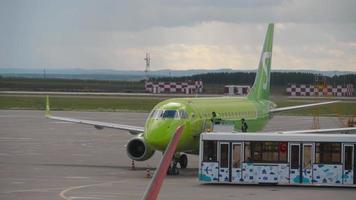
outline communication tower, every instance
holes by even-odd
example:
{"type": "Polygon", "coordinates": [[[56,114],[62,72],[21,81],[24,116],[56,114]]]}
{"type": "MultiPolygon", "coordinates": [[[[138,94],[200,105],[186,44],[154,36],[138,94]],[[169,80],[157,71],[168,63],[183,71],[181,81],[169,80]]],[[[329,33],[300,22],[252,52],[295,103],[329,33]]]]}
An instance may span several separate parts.
{"type": "Polygon", "coordinates": [[[315,76],[315,80],[314,87],[316,90],[315,92],[314,90],[316,96],[320,95],[319,94],[319,92],[321,92],[323,96],[327,96],[328,94],[328,86],[326,81],[326,77],[320,74],[316,74],[315,76]]]}
{"type": "Polygon", "coordinates": [[[146,63],[145,72],[144,70],[145,74],[145,79],[148,80],[149,80],[150,63],[150,53],[146,53],[146,57],[144,59],[146,63]]]}

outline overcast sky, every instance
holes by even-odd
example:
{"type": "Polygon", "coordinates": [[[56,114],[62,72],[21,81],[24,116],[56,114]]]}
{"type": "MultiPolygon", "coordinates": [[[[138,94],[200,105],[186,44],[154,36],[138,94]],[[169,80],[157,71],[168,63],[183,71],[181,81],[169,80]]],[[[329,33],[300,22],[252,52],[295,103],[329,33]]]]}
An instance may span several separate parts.
{"type": "Polygon", "coordinates": [[[216,69],[220,68],[245,69],[256,69],[268,22],[276,22],[274,40],[273,59],[272,63],[273,69],[297,69],[342,70],[356,71],[356,0],[189,0],[143,0],[139,1],[131,0],[123,1],[115,0],[0,0],[0,67],[37,68],[70,68],[132,70],[143,70],[145,52],[151,52],[151,70],[166,69],[216,69]]]}

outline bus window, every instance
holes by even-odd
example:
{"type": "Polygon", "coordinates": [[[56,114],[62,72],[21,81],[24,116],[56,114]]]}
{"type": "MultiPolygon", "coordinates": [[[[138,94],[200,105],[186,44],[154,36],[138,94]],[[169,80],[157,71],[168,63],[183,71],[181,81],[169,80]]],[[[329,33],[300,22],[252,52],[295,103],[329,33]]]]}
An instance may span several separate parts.
{"type": "Polygon", "coordinates": [[[291,169],[299,169],[299,145],[292,145],[291,148],[291,169]]]}
{"type": "Polygon", "coordinates": [[[250,142],[249,147],[248,145],[245,149],[245,158],[251,158],[251,161],[259,163],[286,163],[287,161],[287,151],[288,151],[286,142],[250,142]],[[250,148],[250,151],[246,152],[246,148],[250,148]]]}
{"type": "Polygon", "coordinates": [[[223,143],[221,144],[220,145],[220,167],[223,168],[228,168],[228,163],[229,161],[228,162],[229,151],[228,153],[229,149],[229,144],[227,143],[223,143]]]}
{"type": "Polygon", "coordinates": [[[351,146],[345,146],[345,157],[344,155],[345,161],[345,170],[352,170],[352,158],[353,160],[352,155],[353,147],[351,146]]]}
{"type": "Polygon", "coordinates": [[[208,141],[204,141],[203,148],[203,162],[217,162],[217,143],[216,141],[212,141],[206,140],[208,141]]]}
{"type": "Polygon", "coordinates": [[[306,169],[311,169],[312,165],[312,146],[310,145],[304,145],[303,152],[303,168],[306,169]]]}
{"type": "Polygon", "coordinates": [[[232,160],[232,164],[233,168],[240,168],[240,164],[241,158],[240,159],[241,155],[240,157],[241,153],[240,155],[241,149],[241,144],[233,144],[232,151],[232,156],[233,154],[232,160]]]}
{"type": "Polygon", "coordinates": [[[335,143],[325,142],[323,143],[316,143],[316,163],[321,164],[340,164],[341,162],[341,144],[339,143],[335,143]]]}
{"type": "Polygon", "coordinates": [[[245,142],[244,144],[245,150],[244,149],[245,154],[244,157],[245,158],[245,162],[249,163],[249,162],[253,161],[251,159],[251,155],[250,142],[245,142]]]}

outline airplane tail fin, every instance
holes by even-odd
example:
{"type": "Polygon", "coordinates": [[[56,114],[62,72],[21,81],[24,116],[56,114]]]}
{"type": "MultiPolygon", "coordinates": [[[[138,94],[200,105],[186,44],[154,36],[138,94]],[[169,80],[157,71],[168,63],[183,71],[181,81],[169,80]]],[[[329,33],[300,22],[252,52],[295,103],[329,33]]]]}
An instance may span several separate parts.
{"type": "Polygon", "coordinates": [[[271,68],[272,52],[273,40],[274,24],[270,23],[267,30],[263,48],[262,51],[259,63],[259,66],[256,75],[255,81],[250,92],[248,96],[248,98],[257,100],[258,99],[269,99],[270,93],[270,74],[271,68]]]}

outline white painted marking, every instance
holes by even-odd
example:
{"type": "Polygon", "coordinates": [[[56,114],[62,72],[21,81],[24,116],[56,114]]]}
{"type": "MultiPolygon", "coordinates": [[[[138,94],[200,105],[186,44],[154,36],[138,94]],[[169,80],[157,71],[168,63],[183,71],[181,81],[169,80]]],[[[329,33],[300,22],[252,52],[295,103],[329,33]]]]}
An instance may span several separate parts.
{"type": "Polygon", "coordinates": [[[12,184],[24,184],[26,182],[23,182],[13,181],[12,184]]]}
{"type": "Polygon", "coordinates": [[[84,196],[82,197],[70,197],[70,199],[101,199],[103,198],[93,197],[84,196]]]}
{"type": "Polygon", "coordinates": [[[51,121],[48,123],[59,124],[73,124],[73,122],[69,122],[59,121],[51,121]]]}
{"type": "Polygon", "coordinates": [[[21,138],[7,137],[0,137],[0,140],[32,140],[32,138],[21,138]]]}
{"type": "Polygon", "coordinates": [[[72,200],[73,198],[69,196],[66,196],[65,194],[71,191],[75,190],[79,190],[85,188],[97,186],[106,185],[110,185],[116,183],[121,183],[127,181],[125,180],[120,180],[122,181],[107,182],[92,184],[88,185],[84,185],[78,186],[70,187],[60,192],[59,196],[64,199],[67,200],[72,200]]]}
{"type": "Polygon", "coordinates": [[[89,177],[73,176],[69,176],[64,178],[68,179],[88,179],[89,177]]]}
{"type": "Polygon", "coordinates": [[[81,156],[88,157],[93,155],[87,154],[70,154],[73,156],[81,156]]]}
{"type": "Polygon", "coordinates": [[[60,188],[43,188],[35,189],[19,190],[6,191],[0,192],[0,193],[7,194],[16,193],[31,192],[50,192],[52,190],[60,190],[64,188],[62,187],[60,188]]]}

